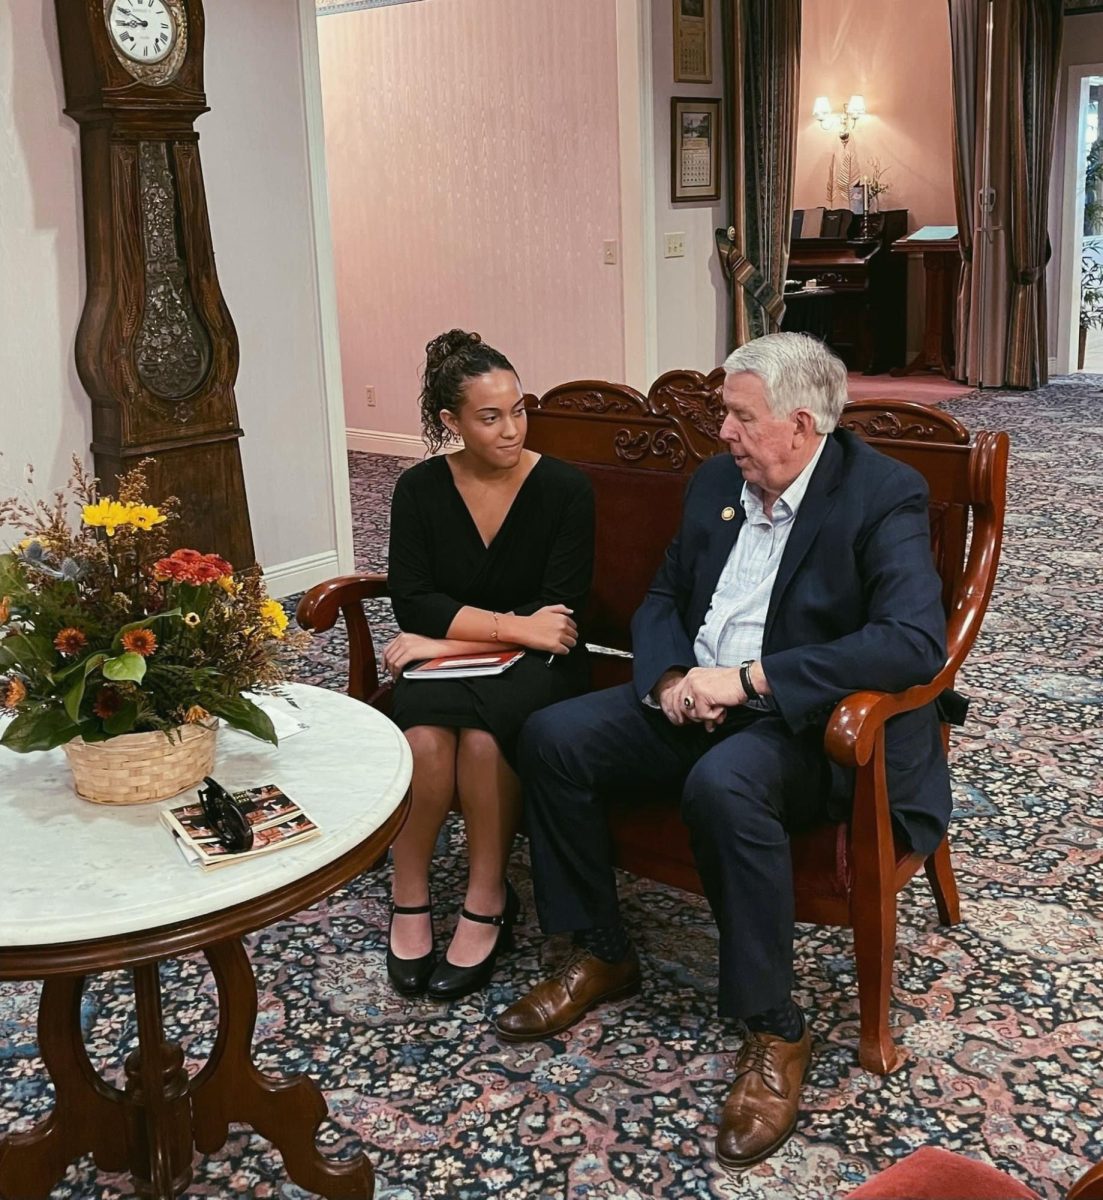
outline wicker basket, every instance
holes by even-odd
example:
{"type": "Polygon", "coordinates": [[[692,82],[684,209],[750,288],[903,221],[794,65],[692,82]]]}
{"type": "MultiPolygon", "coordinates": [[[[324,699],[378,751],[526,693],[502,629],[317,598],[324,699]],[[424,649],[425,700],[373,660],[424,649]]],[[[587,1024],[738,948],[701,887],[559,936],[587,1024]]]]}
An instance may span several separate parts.
{"type": "Polygon", "coordinates": [[[207,725],[182,725],[169,736],[159,731],[121,735],[96,744],[77,739],[64,745],[78,795],[97,803],[123,805],[148,803],[172,797],[194,786],[213,771],[217,726],[217,722],[207,725]]]}

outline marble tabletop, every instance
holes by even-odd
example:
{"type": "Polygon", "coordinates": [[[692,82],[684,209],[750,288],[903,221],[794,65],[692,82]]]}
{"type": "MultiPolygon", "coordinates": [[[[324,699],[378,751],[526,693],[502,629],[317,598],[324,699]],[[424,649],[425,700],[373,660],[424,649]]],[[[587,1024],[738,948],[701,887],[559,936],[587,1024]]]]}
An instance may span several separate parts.
{"type": "Polygon", "coordinates": [[[285,690],[308,727],[274,746],[224,726],[220,729],[214,777],[229,790],[275,782],[315,820],[321,834],[299,845],[207,872],[185,861],[160,816],[162,809],[196,794],[140,806],[107,806],[89,802],[76,795],[63,750],[23,755],[0,749],[0,947],[53,945],[143,931],[209,914],[260,897],[308,875],[348,852],[377,830],[402,802],[410,781],[413,761],[405,737],[384,715],[347,695],[296,683],[285,690]]]}

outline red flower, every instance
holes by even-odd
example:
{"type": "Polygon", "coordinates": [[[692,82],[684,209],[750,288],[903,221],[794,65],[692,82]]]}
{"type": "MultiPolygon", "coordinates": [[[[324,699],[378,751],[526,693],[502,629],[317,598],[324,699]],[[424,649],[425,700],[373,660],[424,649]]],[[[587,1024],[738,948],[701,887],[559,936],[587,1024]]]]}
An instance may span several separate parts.
{"type": "Polygon", "coordinates": [[[143,657],[147,657],[155,652],[157,645],[157,639],[153,632],[145,628],[139,628],[127,632],[122,635],[121,641],[124,648],[143,657]]]}
{"type": "Polygon", "coordinates": [[[111,687],[101,687],[97,693],[92,710],[95,715],[103,719],[107,719],[115,715],[122,708],[122,698],[119,692],[111,687]]]}
{"type": "Polygon", "coordinates": [[[202,554],[192,549],[179,549],[166,558],[157,561],[152,569],[159,580],[171,580],[199,585],[212,583],[223,577],[232,573],[232,565],[216,554],[202,554]]]}
{"type": "Polygon", "coordinates": [[[204,559],[194,564],[190,569],[189,581],[198,584],[213,583],[227,572],[221,570],[217,567],[204,559]]]}
{"type": "Polygon", "coordinates": [[[55,638],[53,644],[58,651],[67,656],[73,656],[79,653],[88,643],[86,635],[79,629],[72,627],[68,627],[61,630],[55,638]]]}

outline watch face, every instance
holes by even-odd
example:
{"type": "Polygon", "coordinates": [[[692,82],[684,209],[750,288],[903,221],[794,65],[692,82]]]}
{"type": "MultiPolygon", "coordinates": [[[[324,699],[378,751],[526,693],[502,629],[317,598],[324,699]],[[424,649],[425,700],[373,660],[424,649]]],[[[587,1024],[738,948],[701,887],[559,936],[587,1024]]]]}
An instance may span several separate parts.
{"type": "Polygon", "coordinates": [[[111,36],[120,52],[133,62],[152,64],[159,63],[171,53],[177,38],[176,22],[166,0],[113,0],[108,19],[108,26],[111,36]]]}

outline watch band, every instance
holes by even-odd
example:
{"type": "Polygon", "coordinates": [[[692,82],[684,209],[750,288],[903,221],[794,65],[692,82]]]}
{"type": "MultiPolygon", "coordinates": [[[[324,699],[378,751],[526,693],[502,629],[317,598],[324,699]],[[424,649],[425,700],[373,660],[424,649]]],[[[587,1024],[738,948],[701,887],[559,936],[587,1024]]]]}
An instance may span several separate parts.
{"type": "Polygon", "coordinates": [[[753,683],[750,672],[750,667],[754,660],[745,660],[741,665],[739,669],[739,677],[747,699],[758,699],[760,696],[753,683]]]}

